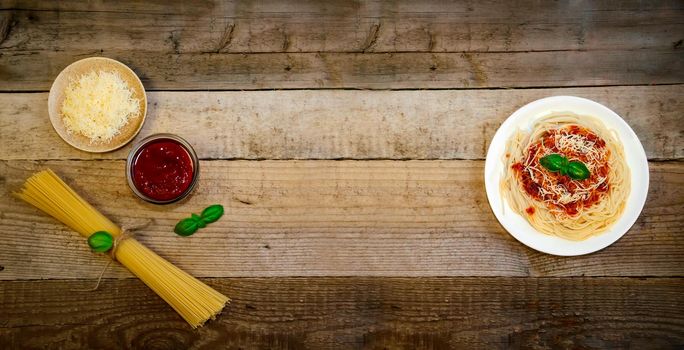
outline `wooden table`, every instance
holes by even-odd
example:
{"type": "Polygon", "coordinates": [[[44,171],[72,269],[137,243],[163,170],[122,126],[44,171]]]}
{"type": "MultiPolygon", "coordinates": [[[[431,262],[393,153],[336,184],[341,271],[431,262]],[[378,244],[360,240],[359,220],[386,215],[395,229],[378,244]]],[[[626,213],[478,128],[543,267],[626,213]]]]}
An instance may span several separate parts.
{"type": "Polygon", "coordinates": [[[76,1],[0,1],[0,348],[286,349],[543,348],[683,348],[684,329],[684,3],[680,1],[463,2],[421,1],[191,2],[178,1],[101,3],[76,1]],[[595,254],[567,259],[534,252],[508,235],[490,212],[483,185],[483,164],[488,144],[500,123],[522,104],[550,95],[576,95],[599,101],[618,112],[640,136],[650,162],[651,181],[646,206],[634,227],[617,243],[595,254]],[[201,182],[189,201],[176,205],[155,207],[134,198],[124,177],[125,158],[132,145],[108,154],[88,154],[69,147],[51,128],[47,114],[47,91],[58,72],[71,62],[91,55],[118,59],[137,71],[148,91],[148,118],[137,140],[155,132],[175,132],[193,143],[201,159],[201,182]],[[195,331],[151,291],[121,266],[110,266],[98,291],[78,291],[92,286],[108,258],[89,253],[85,241],[54,220],[9,195],[32,171],[52,167],[107,216],[124,225],[156,219],[138,238],[166,258],[234,299],[220,318],[195,331]],[[172,233],[175,221],[212,203],[223,203],[227,213],[222,220],[187,239],[172,233]]]}

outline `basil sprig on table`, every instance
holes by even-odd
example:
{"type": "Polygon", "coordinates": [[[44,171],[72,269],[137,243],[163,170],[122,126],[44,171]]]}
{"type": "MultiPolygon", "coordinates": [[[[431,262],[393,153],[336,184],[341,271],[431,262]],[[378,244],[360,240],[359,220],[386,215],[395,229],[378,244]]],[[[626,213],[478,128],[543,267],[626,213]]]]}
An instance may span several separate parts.
{"type": "Polygon", "coordinates": [[[206,227],[207,224],[217,221],[224,213],[224,209],[222,205],[215,204],[217,205],[212,205],[203,210],[200,216],[193,213],[191,217],[183,219],[177,223],[174,229],[174,232],[182,236],[188,236],[194,234],[198,229],[206,227]]]}
{"type": "Polygon", "coordinates": [[[582,180],[586,179],[590,176],[590,172],[584,163],[577,161],[570,161],[565,156],[558,154],[550,154],[540,159],[540,164],[550,171],[553,172],[560,172],[561,175],[566,175],[575,180],[582,180]]]}

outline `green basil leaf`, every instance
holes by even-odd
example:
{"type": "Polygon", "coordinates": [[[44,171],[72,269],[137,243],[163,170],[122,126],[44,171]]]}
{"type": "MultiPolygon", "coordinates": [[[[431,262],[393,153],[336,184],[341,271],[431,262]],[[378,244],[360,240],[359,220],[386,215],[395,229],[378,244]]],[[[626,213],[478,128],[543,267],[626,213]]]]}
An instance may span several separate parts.
{"type": "Polygon", "coordinates": [[[113,237],[109,232],[105,231],[98,231],[88,236],[88,243],[90,247],[94,252],[103,253],[109,251],[113,246],[114,241],[113,237]]]}
{"type": "Polygon", "coordinates": [[[182,220],[174,227],[174,232],[182,236],[189,236],[196,232],[198,229],[206,227],[207,224],[217,221],[222,216],[224,212],[223,206],[217,204],[208,207],[203,210],[200,216],[196,214],[192,213],[190,217],[182,220]]]}
{"type": "Polygon", "coordinates": [[[177,223],[174,229],[175,233],[181,236],[187,236],[191,235],[197,231],[202,220],[196,220],[193,216],[182,220],[177,223]]]}
{"type": "Polygon", "coordinates": [[[210,206],[203,210],[201,214],[202,220],[203,222],[207,223],[211,223],[217,221],[224,213],[224,209],[222,205],[216,204],[210,206]]]}
{"type": "Polygon", "coordinates": [[[570,161],[567,167],[567,172],[569,176],[573,179],[578,180],[582,180],[586,179],[590,176],[590,172],[586,166],[586,165],[581,162],[577,161],[570,161]]]}
{"type": "Polygon", "coordinates": [[[194,214],[191,214],[191,218],[196,221],[199,228],[203,228],[206,227],[206,223],[203,221],[201,217],[196,214],[192,213],[194,214]]]}
{"type": "Polygon", "coordinates": [[[559,154],[550,154],[545,156],[540,159],[540,164],[550,171],[555,172],[562,171],[566,167],[567,163],[567,158],[559,154]]]}

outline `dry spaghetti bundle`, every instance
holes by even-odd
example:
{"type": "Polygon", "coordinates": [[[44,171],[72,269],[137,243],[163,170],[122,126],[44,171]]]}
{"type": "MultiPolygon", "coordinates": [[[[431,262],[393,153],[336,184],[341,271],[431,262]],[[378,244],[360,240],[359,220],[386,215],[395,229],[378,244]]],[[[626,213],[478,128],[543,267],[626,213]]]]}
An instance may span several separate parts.
{"type": "Polygon", "coordinates": [[[128,235],[121,228],[110,221],[75,192],[50,169],[36,173],[30,177],[16,195],[22,199],[52,216],[87,238],[92,234],[99,231],[106,231],[115,237],[117,244],[112,256],[132,272],[176,310],[193,328],[200,326],[209,319],[213,319],[223,309],[229,298],[211,288],[162,258],[128,235]]]}

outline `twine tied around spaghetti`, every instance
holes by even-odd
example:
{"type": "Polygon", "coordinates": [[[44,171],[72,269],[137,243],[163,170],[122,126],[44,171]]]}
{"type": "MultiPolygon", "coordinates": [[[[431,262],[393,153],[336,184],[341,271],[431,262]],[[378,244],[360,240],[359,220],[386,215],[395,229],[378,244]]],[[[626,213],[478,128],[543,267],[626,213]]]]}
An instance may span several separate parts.
{"type": "Polygon", "coordinates": [[[109,260],[100,273],[96,284],[93,288],[87,289],[75,289],[71,291],[84,292],[89,292],[96,291],[99,287],[104,274],[113,261],[117,261],[116,257],[116,253],[122,242],[127,239],[131,238],[135,235],[135,231],[148,227],[153,221],[153,219],[147,219],[145,223],[131,226],[121,226],[121,233],[113,240],[111,249],[108,250],[108,254],[112,260],[109,260]]]}

